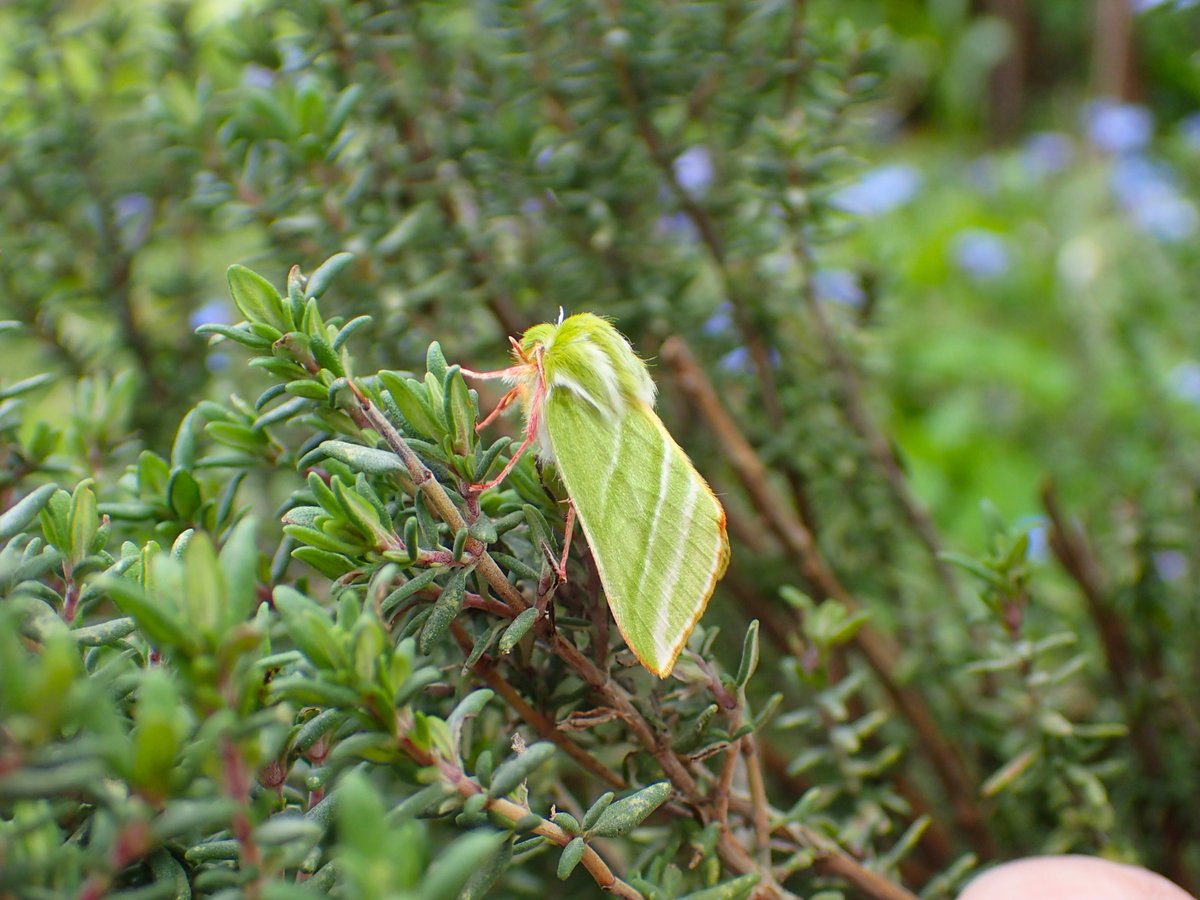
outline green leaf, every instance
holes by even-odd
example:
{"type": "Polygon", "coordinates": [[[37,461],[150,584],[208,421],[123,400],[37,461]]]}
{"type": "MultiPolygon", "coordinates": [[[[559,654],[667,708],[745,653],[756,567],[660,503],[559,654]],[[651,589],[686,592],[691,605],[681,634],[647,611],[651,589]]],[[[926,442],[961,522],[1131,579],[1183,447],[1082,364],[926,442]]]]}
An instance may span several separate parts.
{"type": "Polygon", "coordinates": [[[253,613],[258,604],[257,586],[258,552],[256,541],[257,523],[253,517],[247,516],[238,523],[228,537],[218,556],[219,568],[223,574],[227,589],[227,600],[223,617],[224,628],[229,628],[247,620],[253,613]]]}
{"type": "Polygon", "coordinates": [[[348,322],[340,327],[337,335],[333,342],[332,347],[335,352],[340,351],[347,341],[357,330],[370,324],[374,319],[368,315],[361,315],[352,319],[348,322]]]}
{"type": "Polygon", "coordinates": [[[392,537],[390,530],[384,527],[374,506],[339,478],[334,478],[332,484],[333,491],[350,522],[356,528],[378,549],[382,550],[389,544],[392,537]]]}
{"type": "Polygon", "coordinates": [[[584,817],[583,826],[585,830],[591,829],[595,825],[599,818],[615,799],[615,793],[611,792],[606,792],[599,797],[586,812],[584,817]]]}
{"type": "Polygon", "coordinates": [[[226,446],[255,455],[262,453],[268,446],[268,437],[261,431],[257,431],[249,426],[227,422],[209,422],[205,429],[206,433],[216,441],[226,446]]]}
{"type": "Polygon", "coordinates": [[[756,618],[749,625],[744,640],[743,649],[735,682],[738,688],[743,688],[753,675],[758,666],[759,656],[759,622],[756,618]]]}
{"type": "Polygon", "coordinates": [[[390,614],[393,610],[419,591],[433,583],[436,577],[445,570],[438,568],[429,568],[412,577],[397,588],[380,603],[380,610],[385,616],[390,614]]]}
{"type": "Polygon", "coordinates": [[[228,602],[225,579],[211,540],[206,533],[198,532],[188,541],[184,554],[184,591],[189,625],[204,635],[215,637],[221,632],[228,602]]]}
{"type": "Polygon", "coordinates": [[[338,440],[329,440],[321,443],[320,448],[328,457],[340,461],[354,470],[372,475],[385,475],[408,472],[406,468],[398,456],[391,451],[373,448],[338,440]]]}
{"type": "Polygon", "coordinates": [[[246,326],[231,326],[220,324],[204,324],[195,329],[198,335],[214,335],[231,340],[255,351],[269,350],[272,342],[254,333],[246,326]]]}
{"type": "Polygon", "coordinates": [[[416,380],[403,378],[396,373],[384,370],[379,373],[380,381],[391,396],[404,418],[422,436],[438,439],[445,433],[445,427],[438,421],[429,402],[425,386],[416,380]]]}
{"type": "Polygon", "coordinates": [[[426,362],[427,373],[432,375],[439,382],[443,382],[446,378],[448,367],[447,362],[439,342],[433,340],[428,347],[426,362]]]}
{"type": "Polygon", "coordinates": [[[428,655],[437,642],[441,640],[449,629],[452,622],[461,610],[465,594],[466,579],[469,572],[467,568],[459,568],[454,570],[443,589],[422,631],[419,643],[421,653],[428,655]]]}
{"type": "Polygon", "coordinates": [[[499,798],[507,795],[517,788],[532,772],[551,759],[555,754],[554,744],[547,742],[537,742],[530,746],[523,752],[511,758],[497,768],[493,774],[488,788],[490,796],[499,798]]]}
{"type": "Polygon", "coordinates": [[[357,564],[351,559],[342,554],[309,546],[292,549],[291,556],[305,563],[323,575],[334,580],[357,568],[357,564]]]}
{"type": "Polygon", "coordinates": [[[202,502],[201,491],[198,483],[191,473],[183,469],[177,468],[172,471],[168,487],[168,502],[176,517],[183,522],[194,522],[202,502]]]}
{"type": "Polygon", "coordinates": [[[266,279],[249,269],[239,265],[233,265],[228,270],[227,276],[231,295],[239,311],[249,323],[259,322],[268,324],[283,332],[291,331],[294,327],[289,315],[285,317],[282,299],[274,287],[266,279]]]}
{"type": "Polygon", "coordinates": [[[11,507],[0,516],[0,542],[6,542],[25,530],[38,515],[58,489],[56,485],[44,485],[35,489],[11,507]]]}
{"type": "Polygon", "coordinates": [[[136,622],[130,617],[122,617],[105,622],[74,629],[69,633],[80,646],[100,646],[116,644],[120,640],[133,632],[137,626],[136,622]]]}
{"type": "Polygon", "coordinates": [[[316,361],[321,367],[339,377],[345,376],[345,370],[338,355],[323,335],[312,335],[311,340],[311,350],[316,361]]]}
{"type": "Polygon", "coordinates": [[[572,873],[582,858],[586,849],[586,845],[583,838],[577,836],[570,841],[562,851],[557,869],[558,878],[565,881],[572,873]]]}
{"type": "Polygon", "coordinates": [[[603,837],[620,837],[626,835],[640,824],[670,797],[672,790],[670,782],[660,782],[649,786],[609,805],[588,830],[588,834],[603,837]]]}
{"type": "Polygon", "coordinates": [[[185,415],[178,428],[172,450],[171,461],[172,468],[192,469],[195,463],[196,447],[196,426],[202,416],[198,409],[193,409],[185,415]]]}
{"type": "Polygon", "coordinates": [[[42,373],[26,378],[0,389],[0,400],[7,400],[25,394],[51,383],[55,380],[55,376],[48,373],[42,373]]]}
{"type": "Polygon", "coordinates": [[[70,516],[72,497],[64,490],[55,489],[51,494],[41,511],[40,516],[43,533],[48,542],[65,553],[69,553],[70,539],[70,516]]]}
{"type": "Polygon", "coordinates": [[[477,870],[489,864],[509,839],[508,833],[481,830],[470,833],[459,838],[442,851],[422,879],[418,895],[423,900],[456,900],[467,882],[477,870]]]}
{"type": "Polygon", "coordinates": [[[189,648],[194,645],[193,632],[178,616],[176,611],[151,599],[141,587],[123,578],[103,575],[100,584],[121,611],[134,619],[151,644],[160,649],[189,648]]]}
{"type": "Polygon", "coordinates": [[[577,819],[569,813],[564,811],[557,811],[553,817],[552,821],[564,830],[573,835],[577,835],[581,833],[582,829],[577,819]]]}
{"type": "Polygon", "coordinates": [[[320,840],[324,831],[319,825],[294,812],[289,812],[276,815],[256,827],[253,832],[254,839],[258,844],[268,847],[280,847],[297,844],[310,846],[320,840]]]}
{"type": "Polygon", "coordinates": [[[534,626],[539,616],[540,611],[535,607],[530,607],[519,614],[506,629],[500,639],[498,649],[500,655],[507,655],[516,645],[534,626]]]}
{"type": "Polygon", "coordinates": [[[179,715],[181,711],[179,696],[171,677],[165,669],[150,669],[143,677],[139,688],[134,727],[132,732],[133,752],[132,779],[135,785],[155,796],[165,797],[169,794],[171,778],[183,735],[179,715]]]}
{"type": "Polygon", "coordinates": [[[319,299],[328,289],[339,274],[343,271],[354,261],[355,257],[353,253],[343,251],[333,255],[318,267],[308,279],[305,294],[305,299],[319,299]]]}
{"type": "Polygon", "coordinates": [[[443,394],[444,416],[449,426],[454,452],[460,456],[468,454],[475,444],[476,408],[467,385],[456,365],[447,371],[443,385],[443,394]]]}
{"type": "Polygon", "coordinates": [[[980,794],[985,797],[993,797],[1000,793],[1022,776],[1038,761],[1040,754],[1037,748],[1028,748],[1017,755],[986,779],[980,789],[980,794]]]}
{"type": "Polygon", "coordinates": [[[484,688],[473,691],[461,700],[447,719],[447,725],[451,734],[452,741],[457,751],[463,726],[467,720],[475,718],[495,694],[492,690],[484,688]]]}
{"type": "Polygon", "coordinates": [[[326,610],[298,591],[285,585],[277,585],[273,592],[274,605],[284,622],[286,629],[298,648],[313,664],[322,669],[337,669],[348,667],[349,661],[333,633],[333,625],[326,610]]]}
{"type": "Polygon", "coordinates": [[[679,900],[738,900],[749,895],[752,890],[761,881],[761,876],[758,872],[740,876],[712,887],[683,895],[679,900]]]}
{"type": "Polygon", "coordinates": [[[283,385],[286,393],[295,397],[327,403],[328,398],[328,389],[318,381],[310,380],[298,380],[289,382],[283,385]]]}
{"type": "Polygon", "coordinates": [[[488,895],[491,888],[512,862],[512,839],[508,838],[504,841],[499,850],[486,863],[475,870],[458,896],[458,900],[481,900],[488,895]]]}

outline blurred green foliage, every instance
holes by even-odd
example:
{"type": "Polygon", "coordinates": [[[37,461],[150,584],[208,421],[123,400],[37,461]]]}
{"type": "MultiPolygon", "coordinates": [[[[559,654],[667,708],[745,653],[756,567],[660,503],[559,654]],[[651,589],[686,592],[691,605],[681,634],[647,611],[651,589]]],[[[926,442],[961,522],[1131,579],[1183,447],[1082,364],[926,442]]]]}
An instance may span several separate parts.
{"type": "MultiPolygon", "coordinates": [[[[1188,288],[1197,272],[1195,79],[1180,44],[1196,14],[1165,7],[1138,16],[1157,107],[1076,103],[1077,72],[1053,130],[964,160],[960,144],[912,137],[869,166],[895,109],[953,129],[972,129],[1003,36],[965,4],[803,5],[285,2],[110,4],[23,0],[0,9],[1,340],[12,361],[0,390],[0,888],[2,896],[527,897],[603,887],[627,897],[950,896],[977,865],[1026,853],[1076,850],[1136,861],[1198,886],[1196,630],[1199,341],[1188,288]],[[497,490],[473,490],[505,464],[517,426],[474,431],[500,395],[471,389],[457,368],[502,366],[509,336],[562,308],[608,313],[655,364],[663,417],[729,508],[733,563],[671,680],[655,681],[622,649],[582,540],[559,584],[563,494],[551,467],[526,458],[497,490]]],[[[1082,46],[1080,25],[1047,6],[1045,31],[1082,46]]]]}

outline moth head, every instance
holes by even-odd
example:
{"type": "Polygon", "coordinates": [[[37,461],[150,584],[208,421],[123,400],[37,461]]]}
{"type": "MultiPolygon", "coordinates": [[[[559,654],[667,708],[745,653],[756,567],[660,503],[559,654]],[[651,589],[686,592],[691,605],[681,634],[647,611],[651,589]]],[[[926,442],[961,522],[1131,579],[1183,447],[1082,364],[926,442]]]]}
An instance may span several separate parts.
{"type": "Polygon", "coordinates": [[[644,363],[636,354],[628,341],[609,320],[591,313],[580,313],[563,318],[560,322],[533,326],[522,335],[519,354],[523,362],[537,364],[548,390],[567,389],[606,415],[619,416],[629,403],[639,403],[654,406],[655,388],[644,363]]]}

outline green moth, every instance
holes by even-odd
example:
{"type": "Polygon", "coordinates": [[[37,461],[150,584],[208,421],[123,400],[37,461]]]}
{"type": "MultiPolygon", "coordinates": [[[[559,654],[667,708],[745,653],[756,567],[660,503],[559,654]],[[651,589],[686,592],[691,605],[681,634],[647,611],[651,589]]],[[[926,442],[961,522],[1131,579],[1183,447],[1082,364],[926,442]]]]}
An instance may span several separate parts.
{"type": "Polygon", "coordinates": [[[651,673],[667,677],[727,566],[730,554],[724,509],[653,410],[656,388],[645,367],[626,339],[608,320],[587,312],[530,327],[519,340],[512,339],[516,365],[495,373],[463,372],[471,377],[502,378],[515,385],[481,427],[516,399],[523,401],[526,420],[525,438],[499,476],[482,488],[501,482],[524,451],[537,443],[542,459],[554,461],[571,502],[562,570],[574,515],[578,518],[594,557],[613,617],[629,648],[651,673]]]}

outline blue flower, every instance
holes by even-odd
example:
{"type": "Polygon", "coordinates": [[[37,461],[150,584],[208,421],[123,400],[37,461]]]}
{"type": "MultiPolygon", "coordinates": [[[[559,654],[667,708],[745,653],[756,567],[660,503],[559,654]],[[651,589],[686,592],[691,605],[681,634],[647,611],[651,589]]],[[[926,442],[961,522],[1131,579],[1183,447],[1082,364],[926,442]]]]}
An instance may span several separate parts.
{"type": "Polygon", "coordinates": [[[136,250],[144,243],[149,234],[153,205],[151,200],[145,193],[131,193],[122,195],[115,200],[113,209],[115,222],[122,247],[128,251],[136,250]]]}
{"type": "Polygon", "coordinates": [[[1200,363],[1189,361],[1176,365],[1168,375],[1168,383],[1170,391],[1181,399],[1196,406],[1200,406],[1200,363]]]}
{"type": "Polygon", "coordinates": [[[715,336],[732,332],[734,325],[732,317],[732,307],[728,301],[724,301],[719,305],[714,313],[702,326],[703,334],[715,336]]]}
{"type": "Polygon", "coordinates": [[[242,81],[243,86],[252,88],[269,89],[273,87],[275,82],[275,71],[255,63],[249,63],[243,68],[242,81]]]}
{"type": "Polygon", "coordinates": [[[1182,552],[1175,550],[1165,550],[1153,554],[1153,562],[1158,575],[1165,582],[1175,582],[1185,577],[1188,571],[1188,563],[1187,558],[1182,552]]]}
{"type": "Polygon", "coordinates": [[[813,273],[812,278],[813,291],[818,300],[846,305],[857,308],[862,306],[866,299],[866,294],[856,273],[843,269],[821,269],[813,273]]]}
{"type": "Polygon", "coordinates": [[[1064,133],[1051,131],[1042,131],[1030,135],[1025,141],[1021,151],[1022,161],[1027,170],[1036,175],[1041,176],[1058,172],[1066,168],[1070,163],[1074,155],[1074,143],[1070,137],[1064,133]]]}
{"type": "Polygon", "coordinates": [[[1036,563],[1045,563],[1049,557],[1049,537],[1046,519],[1043,515],[1024,515],[1014,522],[1015,527],[1023,529],[1027,536],[1028,542],[1026,554],[1027,559],[1036,563]]]}
{"type": "Polygon", "coordinates": [[[997,233],[981,229],[969,229],[962,232],[955,238],[952,251],[956,263],[961,270],[971,278],[978,281],[992,280],[1005,274],[1011,268],[1011,253],[1007,241],[997,233]]]}
{"type": "Polygon", "coordinates": [[[1191,149],[1200,150],[1200,112],[1185,117],[1179,124],[1179,128],[1184,140],[1191,149]]]}
{"type": "Polygon", "coordinates": [[[671,214],[660,216],[656,224],[656,229],[659,234],[665,237],[675,237],[687,243],[695,242],[698,238],[698,233],[694,224],[686,214],[681,212],[676,212],[671,214]]]}
{"type": "Polygon", "coordinates": [[[714,179],[714,170],[710,154],[704,146],[693,146],[682,153],[673,161],[673,169],[676,181],[685,192],[694,197],[704,196],[714,179]]]}
{"type": "Polygon", "coordinates": [[[1131,0],[1131,6],[1136,14],[1144,13],[1165,6],[1171,6],[1176,10],[1181,10],[1195,7],[1200,0],[1131,0]]]}
{"type": "Polygon", "coordinates": [[[1137,228],[1160,239],[1173,242],[1190,238],[1200,226],[1200,212],[1194,203],[1181,195],[1176,186],[1174,172],[1164,164],[1139,156],[1129,156],[1116,160],[1111,177],[1111,187],[1118,202],[1129,215],[1137,228]]]}
{"type": "Polygon", "coordinates": [[[720,357],[718,361],[718,367],[730,372],[747,373],[752,371],[753,367],[752,360],[748,349],[744,346],[740,346],[720,357]]]}
{"type": "Polygon", "coordinates": [[[194,329],[206,324],[231,324],[232,320],[229,307],[222,299],[213,299],[192,310],[189,315],[189,324],[194,329]]]}
{"type": "MultiPolygon", "coordinates": [[[[729,372],[745,374],[753,373],[755,369],[752,357],[747,347],[740,346],[720,357],[717,366],[729,372]]],[[[769,364],[773,367],[779,366],[780,358],[778,351],[771,347],[769,351],[769,364]]]]}
{"type": "Polygon", "coordinates": [[[1149,143],[1154,131],[1154,118],[1150,110],[1144,106],[1119,102],[1105,98],[1089,104],[1085,113],[1086,129],[1090,140],[1098,150],[1115,155],[1133,153],[1145,148],[1149,143]]]}
{"type": "Polygon", "coordinates": [[[865,217],[873,217],[884,214],[909,202],[919,191],[922,177],[914,167],[902,164],[894,164],[875,169],[867,173],[856,182],[834,192],[829,203],[835,208],[848,213],[865,217]]]}

